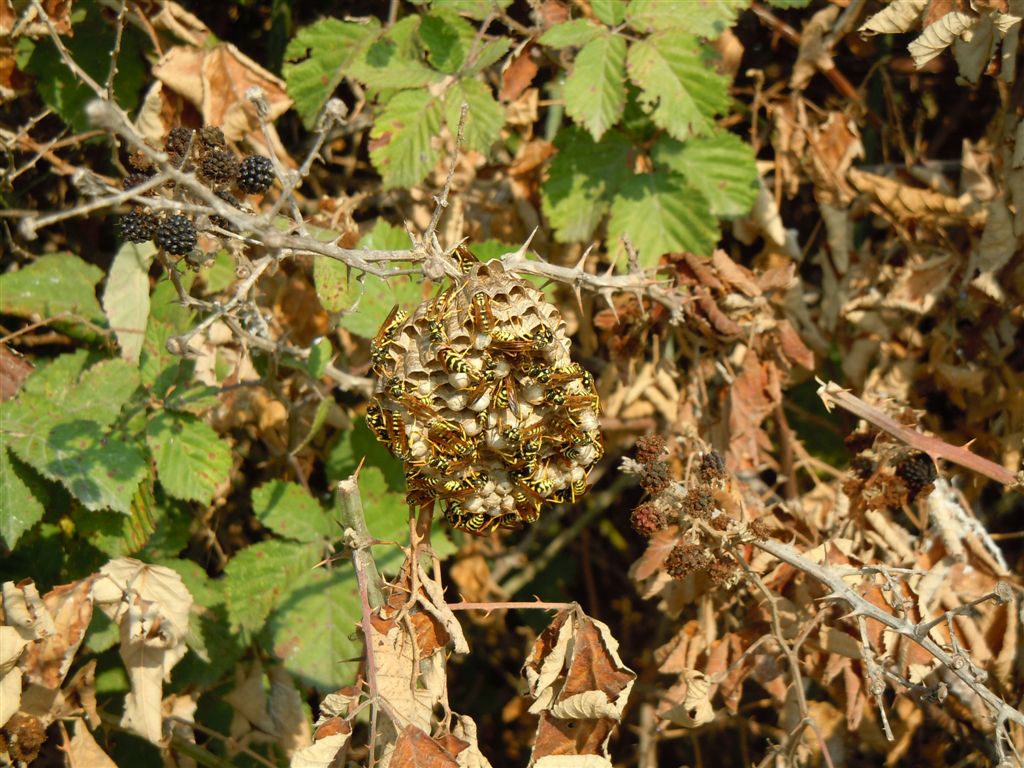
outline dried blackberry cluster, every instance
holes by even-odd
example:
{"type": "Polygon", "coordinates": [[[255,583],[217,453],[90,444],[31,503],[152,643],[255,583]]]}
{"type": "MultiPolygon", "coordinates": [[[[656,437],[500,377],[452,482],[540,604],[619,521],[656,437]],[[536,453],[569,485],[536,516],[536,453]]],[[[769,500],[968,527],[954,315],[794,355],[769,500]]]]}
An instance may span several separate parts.
{"type": "Polygon", "coordinates": [[[591,375],[570,359],[568,338],[559,312],[537,291],[504,270],[500,262],[476,263],[466,251],[460,251],[465,279],[419,306],[410,317],[395,307],[372,344],[372,364],[377,380],[373,403],[368,409],[368,422],[378,439],[405,463],[409,504],[422,505],[441,499],[448,522],[455,528],[481,534],[497,528],[512,528],[538,519],[543,504],[575,500],[586,491],[589,468],[604,454],[598,426],[599,402],[591,375]]]}
{"type": "MultiPolygon", "coordinates": [[[[259,194],[267,191],[275,179],[272,162],[263,156],[246,156],[240,160],[228,147],[221,128],[206,126],[197,131],[183,127],[174,127],[167,135],[163,148],[173,166],[184,172],[193,172],[203,184],[230,205],[240,208],[241,204],[232,192],[239,191],[244,194],[259,194]]],[[[202,259],[192,259],[198,238],[195,222],[183,213],[151,212],[142,205],[122,216],[118,223],[118,233],[123,240],[138,243],[154,240],[157,246],[169,255],[190,257],[189,262],[201,263],[202,259]]],[[[138,187],[156,174],[157,169],[143,153],[134,153],[127,159],[131,171],[123,181],[124,189],[138,187]]],[[[169,181],[147,192],[147,197],[160,195],[174,199],[187,199],[187,193],[176,189],[174,182],[169,181]]],[[[210,216],[211,225],[231,230],[230,223],[220,216],[210,216]]]]}

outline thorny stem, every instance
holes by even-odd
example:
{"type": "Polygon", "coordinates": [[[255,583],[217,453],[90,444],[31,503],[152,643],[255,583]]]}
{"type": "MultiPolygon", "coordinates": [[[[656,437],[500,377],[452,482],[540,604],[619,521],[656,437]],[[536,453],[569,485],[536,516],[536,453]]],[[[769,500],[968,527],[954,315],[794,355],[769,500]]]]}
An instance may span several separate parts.
{"type": "Polygon", "coordinates": [[[960,663],[929,636],[919,636],[915,624],[906,619],[892,615],[867,600],[843,580],[843,576],[834,569],[822,566],[805,557],[790,545],[774,540],[754,540],[753,545],[816,579],[831,589],[831,593],[825,599],[846,602],[852,609],[850,616],[865,616],[918,644],[949,670],[988,705],[995,716],[997,741],[1003,739],[1007,721],[1024,727],[1024,714],[997,696],[960,663]]]}

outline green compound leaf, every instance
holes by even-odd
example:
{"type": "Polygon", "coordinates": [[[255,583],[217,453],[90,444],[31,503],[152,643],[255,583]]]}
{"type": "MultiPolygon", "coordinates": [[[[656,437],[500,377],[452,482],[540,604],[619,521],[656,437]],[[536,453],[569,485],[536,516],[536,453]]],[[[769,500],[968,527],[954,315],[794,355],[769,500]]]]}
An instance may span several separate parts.
{"type": "Polygon", "coordinates": [[[707,200],[698,192],[687,184],[683,177],[672,173],[655,172],[631,177],[623,186],[613,204],[608,227],[607,247],[610,253],[621,249],[620,236],[628,235],[639,253],[641,266],[650,267],[657,265],[662,254],[683,250],[690,251],[699,255],[710,255],[719,237],[717,222],[710,212],[707,200]]]}
{"type": "Polygon", "coordinates": [[[572,71],[566,80],[563,92],[567,114],[577,123],[587,128],[596,141],[600,140],[604,133],[622,117],[626,99],[624,68],[626,53],[626,42],[624,38],[611,34],[605,34],[586,44],[577,54],[572,71]]]}
{"type": "Polygon", "coordinates": [[[116,254],[111,265],[103,295],[103,307],[110,325],[118,340],[123,358],[134,363],[138,362],[144,341],[150,306],[149,268],[156,251],[152,243],[137,244],[125,243],[116,254]]]}
{"type": "MultiPolygon", "coordinates": [[[[625,18],[627,5],[625,0],[591,0],[591,7],[594,12],[595,16],[608,26],[614,26],[622,23],[625,18]]],[[[677,8],[675,13],[679,15],[677,8]]],[[[686,12],[689,13],[689,7],[686,12]]]]}
{"type": "Polygon", "coordinates": [[[357,661],[363,652],[362,642],[354,636],[354,630],[362,615],[357,582],[349,563],[339,563],[332,569],[320,568],[305,571],[291,584],[267,623],[270,641],[268,645],[287,670],[303,682],[324,691],[334,690],[353,681],[356,673],[357,661]]]}
{"type": "Polygon", "coordinates": [[[499,38],[476,44],[476,48],[470,50],[470,58],[462,73],[463,77],[471,77],[478,74],[499,60],[509,49],[512,45],[512,40],[505,38],[499,38]]]}
{"type": "Polygon", "coordinates": [[[694,134],[704,134],[714,132],[715,116],[726,111],[729,105],[728,80],[717,74],[704,59],[699,43],[692,37],[672,31],[653,35],[631,46],[626,60],[630,77],[641,90],[639,101],[649,111],[655,123],[677,139],[685,139],[694,134]]]}
{"type": "Polygon", "coordinates": [[[429,62],[436,70],[453,75],[462,68],[476,36],[475,30],[471,24],[449,8],[436,7],[433,11],[422,18],[419,29],[421,39],[426,48],[429,62]]]}
{"type": "MultiPolygon", "coordinates": [[[[513,0],[434,0],[430,4],[435,8],[443,8],[451,12],[477,20],[482,21],[496,10],[505,10],[511,5],[513,0]]],[[[420,4],[423,0],[413,0],[414,4],[420,4]]]]}
{"type": "Polygon", "coordinates": [[[477,80],[459,80],[445,94],[445,110],[448,129],[452,136],[457,135],[461,111],[461,106],[464,101],[469,107],[463,136],[466,149],[488,155],[493,144],[498,140],[501,129],[504,125],[504,110],[493,96],[490,87],[477,80]]]}
{"type": "Polygon", "coordinates": [[[436,164],[440,153],[438,148],[434,146],[434,139],[439,133],[442,114],[442,105],[438,99],[425,90],[401,91],[388,102],[378,117],[371,132],[370,143],[370,155],[374,165],[382,176],[385,188],[411,187],[419,183],[436,164]]]}
{"type": "Polygon", "coordinates": [[[653,146],[652,155],[655,167],[663,167],[684,175],[689,185],[698,190],[708,200],[712,214],[720,218],[735,218],[748,214],[758,196],[758,176],[752,147],[734,134],[722,133],[709,137],[695,137],[683,143],[664,137],[653,146]]]}
{"type": "Polygon", "coordinates": [[[188,414],[163,411],[150,421],[146,429],[146,440],[156,463],[158,479],[168,494],[176,498],[209,504],[217,487],[228,480],[231,464],[230,446],[208,424],[188,414]]]}
{"type": "Polygon", "coordinates": [[[289,43],[285,51],[284,77],[288,93],[293,100],[306,128],[311,129],[319,112],[338,86],[352,62],[365,51],[380,34],[380,22],[374,18],[359,22],[347,22],[332,18],[325,18],[300,30],[289,43]]]}
{"type": "Polygon", "coordinates": [[[369,44],[352,61],[346,75],[364,83],[372,89],[387,90],[409,88],[417,88],[441,81],[445,75],[432,69],[422,62],[422,51],[419,34],[420,17],[413,15],[404,18],[391,27],[385,36],[369,44]]]}
{"type": "Polygon", "coordinates": [[[551,27],[542,34],[538,41],[542,45],[558,49],[569,47],[580,47],[608,33],[606,29],[585,19],[575,19],[551,27]]]}
{"type": "Polygon", "coordinates": [[[599,142],[594,142],[590,135],[577,128],[569,127],[561,131],[554,141],[559,151],[552,162],[548,180],[542,185],[542,202],[543,212],[556,231],[556,239],[561,242],[581,241],[589,238],[608,211],[610,203],[620,186],[630,175],[629,156],[632,145],[628,138],[617,132],[611,132],[599,142]]]}
{"type": "Polygon", "coordinates": [[[715,39],[733,25],[739,13],[749,7],[749,3],[744,0],[698,0],[686,4],[685,12],[681,13],[678,5],[660,0],[633,0],[625,13],[625,19],[632,28],[640,32],[654,32],[671,30],[675,33],[715,39]]]}
{"type": "Polygon", "coordinates": [[[253,512],[262,524],[280,535],[290,539],[306,542],[335,537],[340,533],[340,529],[333,521],[317,501],[313,498],[298,484],[275,480],[262,485],[252,491],[253,512]]]}
{"type": "Polygon", "coordinates": [[[29,475],[30,470],[17,464],[17,459],[11,456],[6,447],[0,446],[0,537],[9,549],[13,549],[22,535],[38,523],[42,519],[45,509],[32,491],[33,478],[29,475]]]}
{"type": "Polygon", "coordinates": [[[0,276],[0,313],[22,317],[47,319],[65,313],[94,321],[102,320],[103,314],[95,294],[95,286],[103,278],[103,271],[72,254],[63,253],[44,256],[15,272],[8,272],[0,276]]]}
{"type": "Polygon", "coordinates": [[[309,571],[321,558],[320,545],[267,540],[252,545],[238,552],[225,567],[224,591],[229,621],[233,632],[241,630],[251,633],[259,632],[268,616],[299,583],[309,577],[309,571]]]}

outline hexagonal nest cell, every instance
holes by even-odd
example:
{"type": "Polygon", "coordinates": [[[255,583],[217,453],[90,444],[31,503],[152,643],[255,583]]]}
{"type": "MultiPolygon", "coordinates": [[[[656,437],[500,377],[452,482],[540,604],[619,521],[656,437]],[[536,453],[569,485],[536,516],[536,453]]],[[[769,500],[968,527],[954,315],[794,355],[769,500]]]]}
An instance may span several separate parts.
{"type": "Polygon", "coordinates": [[[570,344],[560,312],[539,292],[505,270],[499,261],[470,264],[463,280],[421,304],[410,316],[394,308],[371,345],[372,365],[378,381],[366,417],[377,438],[405,463],[408,503],[416,507],[441,499],[447,520],[455,528],[479,534],[498,528],[512,528],[537,519],[544,504],[575,500],[586,491],[589,468],[603,455],[598,423],[599,403],[592,376],[570,359],[570,344]]]}

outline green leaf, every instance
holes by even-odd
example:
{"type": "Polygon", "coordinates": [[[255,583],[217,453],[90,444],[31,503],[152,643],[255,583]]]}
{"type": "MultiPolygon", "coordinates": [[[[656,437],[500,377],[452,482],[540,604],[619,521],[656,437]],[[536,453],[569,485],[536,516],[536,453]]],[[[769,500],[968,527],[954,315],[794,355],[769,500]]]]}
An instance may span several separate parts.
{"type": "Polygon", "coordinates": [[[34,483],[28,473],[29,469],[18,466],[17,459],[9,455],[7,448],[0,445],[0,537],[9,549],[13,549],[22,535],[41,520],[45,511],[43,506],[33,493],[30,483],[34,483]]]}
{"type": "MultiPolygon", "coordinates": [[[[58,50],[48,38],[36,41],[21,36],[16,46],[19,69],[35,77],[35,90],[56,113],[78,133],[91,128],[85,112],[85,105],[96,97],[95,93],[65,66],[58,50]]],[[[101,86],[105,83],[112,63],[112,53],[116,43],[114,27],[104,17],[99,3],[84,3],[85,17],[73,25],[73,36],[62,37],[62,41],[73,60],[101,86]]],[[[150,47],[143,34],[128,24],[123,31],[114,82],[115,102],[128,111],[132,111],[137,103],[140,91],[148,75],[148,66],[143,57],[143,50],[150,47]]]]}
{"type": "Polygon", "coordinates": [[[328,481],[332,484],[351,476],[362,460],[369,467],[377,467],[382,471],[388,490],[404,493],[405,481],[402,463],[389,452],[376,438],[366,425],[365,418],[361,417],[356,420],[351,429],[340,434],[338,440],[328,453],[325,467],[328,481]]]}
{"type": "Polygon", "coordinates": [[[464,101],[469,107],[463,136],[466,149],[488,155],[492,146],[498,139],[505,120],[504,110],[493,96],[490,87],[478,80],[458,80],[445,94],[445,108],[447,125],[452,136],[457,135],[461,111],[461,106],[464,101]]]}
{"type": "Polygon", "coordinates": [[[607,30],[600,25],[595,24],[585,19],[576,19],[549,27],[541,36],[538,41],[542,45],[558,49],[569,47],[581,47],[597,38],[607,34],[607,30]]]}
{"type": "Polygon", "coordinates": [[[419,29],[420,36],[427,50],[428,59],[434,68],[444,73],[453,74],[459,71],[465,63],[467,54],[475,38],[475,31],[472,25],[450,9],[441,7],[435,9],[429,14],[422,17],[419,29]]]}
{"type": "Polygon", "coordinates": [[[204,286],[204,295],[216,295],[236,281],[236,263],[226,249],[221,249],[216,252],[213,262],[202,270],[201,276],[204,286]]]}
{"type": "MultiPolygon", "coordinates": [[[[626,12],[626,4],[625,0],[591,0],[591,7],[598,19],[608,26],[615,26],[622,23],[625,18],[626,12]]],[[[687,16],[691,9],[688,6],[687,16]]],[[[675,13],[679,15],[678,8],[675,13]]]]}
{"type": "Polygon", "coordinates": [[[768,5],[784,10],[805,8],[810,4],[811,0],[768,0],[768,5]]]}
{"type": "Polygon", "coordinates": [[[241,630],[251,633],[258,632],[263,626],[269,614],[301,581],[309,578],[309,572],[322,556],[318,546],[274,540],[267,540],[248,546],[237,553],[225,566],[224,593],[229,619],[233,633],[241,630]]]}
{"type": "Polygon", "coordinates": [[[313,128],[317,115],[343,79],[347,69],[358,56],[365,55],[365,50],[380,34],[380,23],[375,17],[359,22],[347,22],[332,18],[324,18],[298,31],[285,50],[283,73],[288,93],[295,103],[295,107],[307,129],[313,128]]]}
{"type": "Polygon", "coordinates": [[[146,429],[146,440],[155,460],[159,481],[167,493],[176,498],[210,504],[217,487],[228,480],[231,464],[230,446],[206,423],[191,415],[162,411],[151,420],[146,429]]]}
{"type": "Polygon", "coordinates": [[[21,317],[46,319],[67,313],[93,321],[101,320],[104,316],[95,294],[95,286],[103,276],[103,271],[72,254],[63,253],[44,256],[15,272],[8,272],[0,276],[0,313],[21,317]]]}
{"type": "Polygon", "coordinates": [[[629,154],[633,144],[619,132],[611,132],[596,144],[587,132],[569,126],[558,133],[554,143],[559,151],[551,163],[549,177],[542,187],[542,206],[544,214],[556,231],[556,239],[560,242],[573,242],[588,239],[608,211],[611,200],[630,173],[629,154]]]}
{"type": "Polygon", "coordinates": [[[365,47],[352,61],[346,75],[362,82],[373,89],[385,90],[423,87],[442,80],[445,76],[425,65],[421,59],[422,51],[419,41],[419,27],[421,20],[420,16],[411,15],[400,20],[387,31],[386,36],[365,47]]]}
{"type": "Polygon", "coordinates": [[[111,265],[103,295],[103,306],[110,326],[118,340],[123,358],[137,364],[141,353],[149,314],[150,298],[149,268],[156,251],[152,243],[137,244],[125,243],[116,254],[111,265]]]}
{"type": "Polygon", "coordinates": [[[729,107],[728,80],[717,74],[702,55],[701,47],[694,38],[671,31],[653,35],[642,41],[631,45],[627,59],[630,78],[641,90],[639,101],[649,111],[655,123],[677,139],[686,139],[692,134],[704,134],[714,132],[715,116],[725,112],[729,107]]]}
{"type": "Polygon", "coordinates": [[[752,147],[733,133],[721,133],[711,137],[695,137],[683,143],[664,137],[653,146],[652,155],[655,167],[664,167],[683,175],[690,186],[698,190],[709,201],[711,213],[718,218],[735,218],[748,214],[758,196],[758,176],[752,147]]]}
{"type": "Polygon", "coordinates": [[[323,376],[333,354],[333,349],[330,340],[326,338],[322,338],[310,347],[310,354],[306,361],[306,370],[313,379],[318,379],[323,376]]]}
{"type": "Polygon", "coordinates": [[[567,114],[577,123],[587,128],[596,141],[600,140],[604,133],[620,119],[626,100],[624,68],[626,52],[626,40],[615,34],[605,34],[585,45],[576,56],[572,71],[566,79],[563,92],[567,114]]]}
{"type": "Polygon", "coordinates": [[[288,671],[305,684],[317,687],[320,691],[330,691],[353,682],[363,650],[362,643],[354,633],[361,616],[361,606],[357,584],[351,565],[347,562],[340,562],[330,569],[319,568],[305,572],[293,583],[268,621],[269,641],[267,645],[288,671]]]}
{"type": "Polygon", "coordinates": [[[498,38],[477,45],[475,49],[470,49],[470,58],[463,70],[464,77],[471,77],[478,74],[499,60],[509,49],[512,45],[512,40],[505,38],[498,38]]]}
{"type": "Polygon", "coordinates": [[[402,91],[391,99],[377,117],[371,132],[370,143],[370,156],[375,167],[382,176],[385,188],[411,187],[419,183],[436,165],[440,152],[434,145],[434,139],[439,135],[442,109],[440,101],[426,90],[402,91]]]}
{"type": "Polygon", "coordinates": [[[746,0],[697,0],[686,5],[685,13],[680,13],[678,5],[660,0],[632,0],[625,14],[628,24],[634,29],[640,32],[672,31],[672,33],[715,39],[734,24],[739,13],[750,5],[746,0]]]}
{"type": "Polygon", "coordinates": [[[607,247],[610,253],[621,249],[620,237],[624,234],[629,236],[637,250],[643,267],[656,266],[662,254],[683,250],[690,251],[699,255],[710,255],[720,235],[716,220],[711,214],[706,199],[686,183],[682,177],[672,173],[654,172],[633,176],[626,182],[613,203],[608,228],[607,247]]]}
{"type": "Polygon", "coordinates": [[[337,538],[341,531],[317,501],[308,494],[300,485],[279,480],[275,480],[264,484],[253,490],[252,495],[253,512],[262,524],[282,536],[294,540],[306,542],[325,539],[337,538]]]}
{"type": "Polygon", "coordinates": [[[105,511],[85,512],[80,509],[72,509],[71,516],[77,536],[110,558],[133,555],[147,545],[163,513],[157,506],[151,480],[140,484],[131,501],[130,513],[126,514],[105,511]]]}
{"type": "MultiPolygon", "coordinates": [[[[140,370],[143,384],[154,388],[153,395],[163,397],[180,369],[192,370],[192,363],[170,353],[167,348],[167,341],[171,337],[182,333],[192,325],[193,313],[179,304],[175,290],[170,281],[160,281],[153,290],[150,303],[150,315],[140,357],[140,370]],[[159,379],[163,388],[156,387],[159,379]]],[[[180,278],[187,291],[194,279],[194,273],[186,272],[180,278]]]]}

